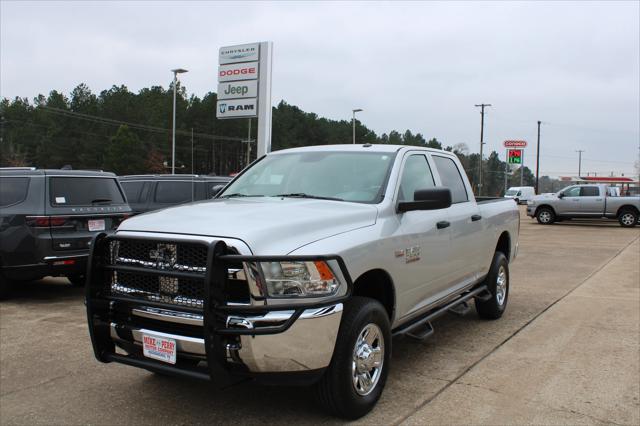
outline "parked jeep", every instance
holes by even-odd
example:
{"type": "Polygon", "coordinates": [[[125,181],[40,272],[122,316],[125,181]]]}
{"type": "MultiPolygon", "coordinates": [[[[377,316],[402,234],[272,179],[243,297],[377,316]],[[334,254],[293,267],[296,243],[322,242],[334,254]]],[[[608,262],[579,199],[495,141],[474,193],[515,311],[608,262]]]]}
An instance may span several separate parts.
{"type": "Polygon", "coordinates": [[[114,230],[131,212],[115,175],[111,173],[76,170],[38,170],[34,168],[1,168],[0,173],[0,296],[7,296],[11,285],[17,285],[20,281],[40,279],[45,276],[66,276],[73,285],[82,286],[85,281],[86,262],[92,237],[98,232],[114,230]]]}
{"type": "Polygon", "coordinates": [[[316,385],[319,401],[333,414],[353,420],[370,412],[382,394],[392,360],[392,335],[424,339],[433,333],[432,320],[448,311],[466,312],[472,300],[481,319],[498,319],[504,314],[509,295],[509,264],[516,258],[520,217],[514,201],[501,198],[477,202],[459,160],[450,152],[416,147],[384,145],[332,145],[291,149],[266,154],[235,178],[216,199],[161,210],[125,220],[114,235],[100,234],[94,239],[86,297],[89,329],[96,358],[102,362],[117,362],[161,373],[210,380],[228,376],[316,385]]]}

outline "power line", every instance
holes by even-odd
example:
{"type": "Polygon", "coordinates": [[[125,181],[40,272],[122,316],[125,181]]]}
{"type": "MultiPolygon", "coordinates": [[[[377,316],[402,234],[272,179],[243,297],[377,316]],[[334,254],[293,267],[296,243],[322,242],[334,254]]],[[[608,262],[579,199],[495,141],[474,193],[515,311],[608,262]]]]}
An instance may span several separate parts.
{"type": "MultiPolygon", "coordinates": [[[[142,130],[160,133],[168,133],[172,131],[169,129],[142,124],[138,123],[134,123],[106,118],[52,107],[44,106],[39,107],[51,113],[73,118],[83,119],[83,120],[97,123],[118,126],[125,125],[138,130],[142,130]]],[[[202,133],[194,133],[194,137],[202,138],[211,140],[230,141],[242,142],[244,138],[213,135],[202,133]]],[[[191,136],[190,131],[176,130],[176,133],[187,136],[191,136]]]]}

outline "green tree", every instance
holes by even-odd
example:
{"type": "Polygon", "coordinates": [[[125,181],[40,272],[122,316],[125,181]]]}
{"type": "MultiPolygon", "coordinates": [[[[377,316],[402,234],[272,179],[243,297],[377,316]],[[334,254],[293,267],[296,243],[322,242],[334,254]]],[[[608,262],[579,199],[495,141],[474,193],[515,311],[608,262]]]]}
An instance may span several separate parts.
{"type": "Polygon", "coordinates": [[[145,163],[147,159],[147,155],[144,146],[136,134],[129,129],[127,125],[121,125],[118,129],[116,134],[112,139],[106,151],[103,169],[107,171],[111,171],[119,175],[133,174],[142,173],[146,171],[145,163]]]}

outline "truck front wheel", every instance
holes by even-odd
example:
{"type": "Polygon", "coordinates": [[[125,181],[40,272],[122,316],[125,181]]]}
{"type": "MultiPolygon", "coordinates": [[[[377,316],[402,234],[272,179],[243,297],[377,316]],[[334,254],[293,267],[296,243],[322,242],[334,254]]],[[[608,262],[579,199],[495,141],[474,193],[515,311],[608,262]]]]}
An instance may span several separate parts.
{"type": "Polygon", "coordinates": [[[618,218],[619,222],[622,227],[635,227],[638,222],[638,213],[631,209],[625,209],[620,212],[618,218]]]}
{"type": "Polygon", "coordinates": [[[554,211],[550,208],[546,207],[542,207],[537,211],[536,216],[538,223],[545,225],[552,224],[555,220],[555,215],[554,211]]]}
{"type": "Polygon", "coordinates": [[[330,365],[317,386],[319,400],[328,412],[334,415],[351,420],[364,416],[374,407],[381,395],[386,381],[390,365],[391,347],[391,337],[389,319],[383,306],[375,300],[363,297],[353,297],[346,305],[335,347],[333,357],[330,365]]]}
{"type": "Polygon", "coordinates": [[[483,301],[479,299],[475,300],[476,311],[481,318],[488,319],[497,319],[501,317],[505,311],[508,299],[509,289],[509,266],[506,256],[501,252],[497,251],[494,255],[489,273],[486,278],[484,283],[491,294],[491,298],[487,300],[483,301]]]}

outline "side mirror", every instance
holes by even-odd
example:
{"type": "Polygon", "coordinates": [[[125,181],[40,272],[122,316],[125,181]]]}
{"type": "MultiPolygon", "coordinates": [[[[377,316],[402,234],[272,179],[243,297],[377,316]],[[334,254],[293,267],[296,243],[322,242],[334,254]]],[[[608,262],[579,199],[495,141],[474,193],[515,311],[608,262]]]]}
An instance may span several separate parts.
{"type": "Polygon", "coordinates": [[[397,211],[401,213],[416,210],[431,210],[442,209],[450,207],[452,203],[452,198],[450,189],[441,187],[437,187],[433,188],[416,190],[414,194],[414,201],[401,202],[398,204],[397,211]]]}
{"type": "Polygon", "coordinates": [[[564,194],[564,193],[559,193],[558,196],[558,198],[562,199],[562,197],[563,199],[565,195],[564,194]]]}
{"type": "Polygon", "coordinates": [[[212,187],[212,189],[213,197],[212,198],[218,195],[220,192],[225,186],[226,185],[219,184],[212,187]]]}

